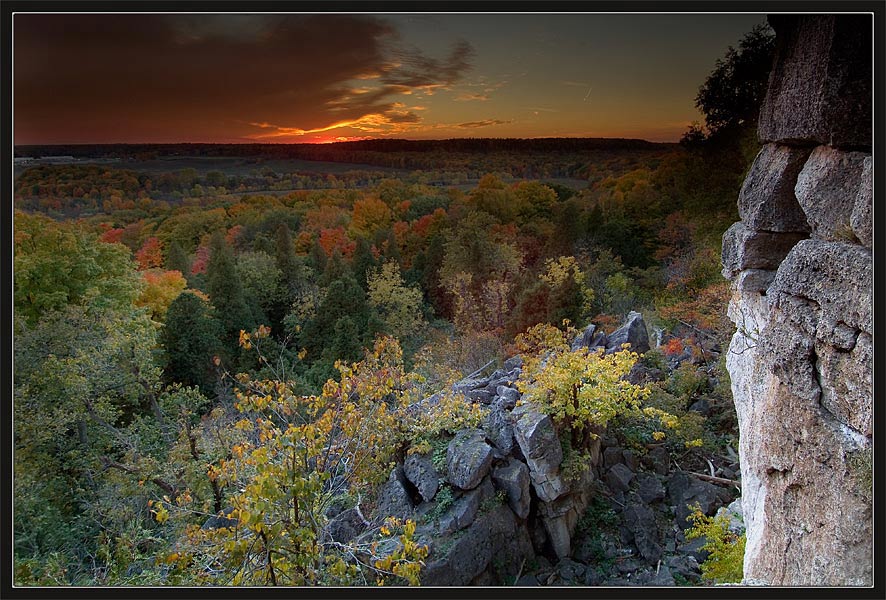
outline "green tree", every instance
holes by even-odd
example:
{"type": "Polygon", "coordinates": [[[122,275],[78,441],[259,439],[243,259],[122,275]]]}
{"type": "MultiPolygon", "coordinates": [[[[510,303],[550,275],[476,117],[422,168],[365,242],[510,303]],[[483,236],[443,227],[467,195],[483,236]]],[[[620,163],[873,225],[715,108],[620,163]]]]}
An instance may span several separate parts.
{"type": "Polygon", "coordinates": [[[424,323],[422,312],[422,291],[416,287],[406,285],[400,273],[399,266],[394,262],[387,262],[380,269],[370,271],[367,280],[369,305],[377,312],[384,326],[384,331],[402,342],[417,333],[424,323]]]}
{"type": "Polygon", "coordinates": [[[238,276],[233,252],[227,243],[222,232],[218,230],[212,237],[210,243],[210,257],[207,265],[206,280],[207,289],[213,305],[216,309],[222,323],[224,344],[232,356],[236,352],[240,330],[251,331],[255,326],[253,314],[244,294],[242,284],[238,276]]]}
{"type": "Polygon", "coordinates": [[[173,270],[181,272],[183,276],[188,277],[190,273],[191,266],[189,257],[182,247],[177,241],[173,240],[168,246],[166,265],[167,270],[173,270]]]}
{"type": "Polygon", "coordinates": [[[81,232],[72,223],[58,223],[40,215],[31,215],[15,212],[14,299],[16,308],[32,326],[47,312],[61,309],[68,305],[89,305],[99,308],[121,308],[131,306],[140,293],[141,279],[133,268],[129,250],[120,244],[101,243],[94,236],[81,232]]]}
{"type": "Polygon", "coordinates": [[[164,374],[167,381],[198,387],[207,395],[213,392],[216,378],[213,359],[221,350],[220,338],[223,332],[223,328],[215,316],[214,311],[208,303],[193,292],[185,291],[172,302],[167,311],[165,324],[160,334],[160,341],[164,355],[164,374]]]}

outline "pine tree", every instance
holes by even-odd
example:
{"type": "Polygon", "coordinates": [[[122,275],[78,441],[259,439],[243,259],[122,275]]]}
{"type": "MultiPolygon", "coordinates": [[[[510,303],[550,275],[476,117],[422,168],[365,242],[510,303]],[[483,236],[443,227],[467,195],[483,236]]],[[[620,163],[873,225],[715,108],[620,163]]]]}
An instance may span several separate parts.
{"type": "Polygon", "coordinates": [[[234,256],[221,231],[217,231],[212,237],[210,243],[210,257],[207,267],[206,278],[207,288],[211,301],[223,323],[223,338],[225,347],[233,353],[237,350],[240,330],[251,331],[256,325],[249,305],[244,295],[241,283],[237,275],[234,256]]]}
{"type": "Polygon", "coordinates": [[[170,305],[166,315],[166,323],[160,334],[160,340],[165,356],[165,377],[167,381],[199,386],[205,395],[211,393],[215,379],[212,359],[220,351],[220,337],[222,333],[222,326],[215,317],[211,308],[205,301],[192,292],[186,291],[179,295],[170,305]]]}

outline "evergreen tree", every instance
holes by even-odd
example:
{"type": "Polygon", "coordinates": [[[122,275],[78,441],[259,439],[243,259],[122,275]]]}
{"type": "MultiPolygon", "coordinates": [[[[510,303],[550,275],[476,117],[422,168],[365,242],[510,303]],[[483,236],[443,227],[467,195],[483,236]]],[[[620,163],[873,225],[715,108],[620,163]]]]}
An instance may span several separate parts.
{"type": "Polygon", "coordinates": [[[209,305],[194,293],[186,291],[178,296],[170,305],[166,315],[166,323],[160,334],[160,342],[164,350],[165,360],[164,374],[167,381],[199,386],[203,393],[209,395],[213,389],[215,378],[215,371],[212,361],[213,357],[220,351],[220,339],[223,329],[209,305]]]}
{"type": "Polygon", "coordinates": [[[211,238],[210,247],[210,256],[206,272],[206,283],[210,298],[222,320],[224,345],[232,354],[237,350],[240,330],[251,331],[255,326],[252,311],[245,297],[241,283],[237,275],[234,256],[221,231],[217,231],[211,238]]]}
{"type": "Polygon", "coordinates": [[[168,248],[166,263],[167,270],[176,270],[182,273],[187,278],[189,277],[191,265],[189,257],[180,244],[176,241],[172,241],[168,248]]]}

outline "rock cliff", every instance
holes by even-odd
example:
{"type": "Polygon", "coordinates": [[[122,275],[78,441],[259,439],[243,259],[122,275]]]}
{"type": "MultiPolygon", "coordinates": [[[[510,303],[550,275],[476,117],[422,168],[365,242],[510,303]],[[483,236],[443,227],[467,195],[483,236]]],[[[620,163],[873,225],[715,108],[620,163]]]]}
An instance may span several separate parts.
{"type": "Polygon", "coordinates": [[[729,314],[736,326],[727,361],[739,423],[743,513],[747,528],[745,583],[772,585],[869,585],[873,584],[871,472],[872,432],[872,176],[871,19],[869,15],[769,17],[777,36],[776,56],[757,131],[764,145],[749,171],[738,200],[740,219],[723,237],[723,274],[733,282],[729,314]]]}

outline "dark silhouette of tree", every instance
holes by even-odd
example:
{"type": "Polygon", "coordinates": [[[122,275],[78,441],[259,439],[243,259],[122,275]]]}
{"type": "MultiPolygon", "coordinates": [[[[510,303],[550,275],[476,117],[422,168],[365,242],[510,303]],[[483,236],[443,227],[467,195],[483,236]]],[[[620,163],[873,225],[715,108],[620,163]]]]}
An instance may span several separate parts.
{"type": "Polygon", "coordinates": [[[237,350],[240,330],[251,331],[255,326],[253,315],[245,297],[241,283],[237,275],[233,252],[225,239],[222,231],[215,231],[210,242],[210,255],[206,272],[206,283],[210,298],[217,311],[223,318],[224,327],[223,336],[225,346],[233,355],[237,350]]]}
{"type": "Polygon", "coordinates": [[[223,330],[221,325],[213,313],[211,306],[195,294],[187,291],[181,294],[171,303],[167,312],[165,325],[159,336],[165,355],[165,377],[167,381],[197,386],[206,394],[210,394],[213,389],[215,377],[212,359],[220,350],[219,338],[223,330]]]}
{"type": "Polygon", "coordinates": [[[737,49],[730,45],[724,58],[717,60],[715,68],[702,85],[696,98],[696,105],[704,115],[707,128],[711,134],[756,122],[762,101],[767,89],[769,73],[772,66],[775,36],[767,25],[758,25],[741,39],[737,49]]]}

